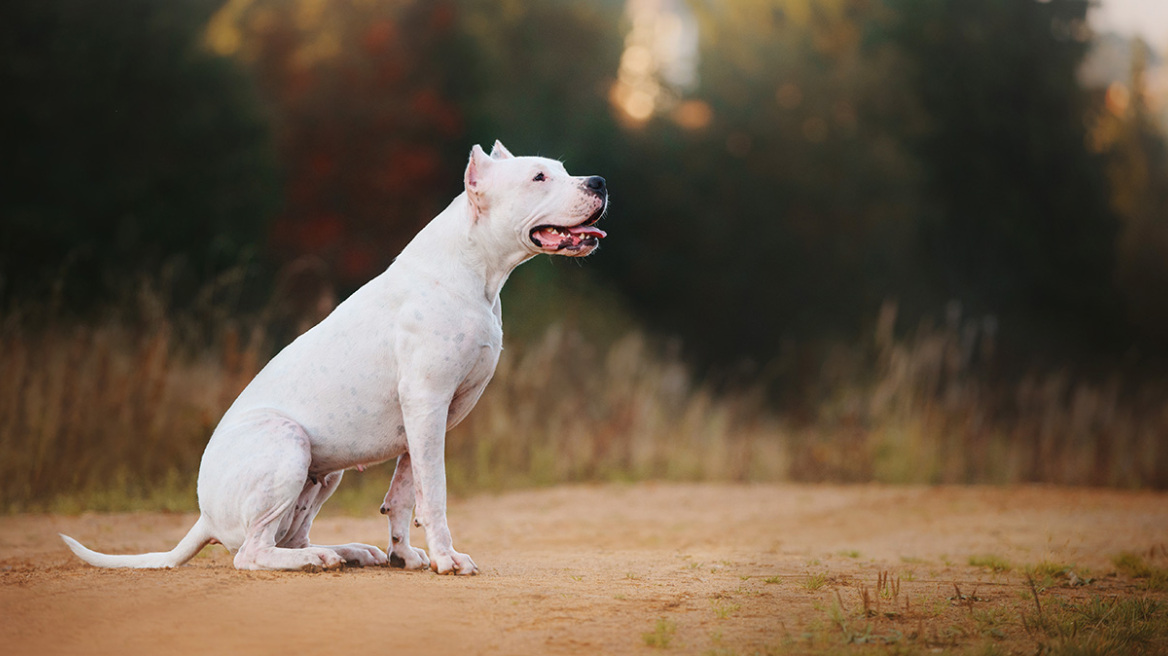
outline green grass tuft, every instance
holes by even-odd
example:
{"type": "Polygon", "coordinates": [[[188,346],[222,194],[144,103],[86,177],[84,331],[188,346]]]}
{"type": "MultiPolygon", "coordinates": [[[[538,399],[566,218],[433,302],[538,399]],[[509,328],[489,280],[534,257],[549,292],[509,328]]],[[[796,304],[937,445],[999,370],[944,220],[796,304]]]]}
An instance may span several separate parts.
{"type": "Polygon", "coordinates": [[[1142,579],[1142,587],[1147,590],[1164,592],[1168,590],[1168,568],[1160,567],[1149,564],[1146,560],[1138,555],[1128,552],[1124,552],[1113,558],[1113,563],[1120,573],[1133,578],[1142,579]]]}
{"type": "Polygon", "coordinates": [[[657,620],[653,630],[642,634],[643,641],[647,646],[660,649],[668,649],[677,631],[677,626],[675,622],[664,617],[657,620]]]}
{"type": "Polygon", "coordinates": [[[821,572],[810,576],[805,580],[803,585],[807,590],[814,591],[823,588],[827,582],[827,576],[826,572],[821,572]]]}
{"type": "Polygon", "coordinates": [[[1083,601],[1059,601],[1022,615],[1023,623],[1028,632],[1038,637],[1040,653],[1058,656],[1071,656],[1093,654],[1122,656],[1161,653],[1160,649],[1168,644],[1168,622],[1162,601],[1146,598],[1105,598],[1095,596],[1083,601]]]}
{"type": "Polygon", "coordinates": [[[727,619],[734,613],[741,609],[741,605],[736,603],[728,603],[724,604],[720,603],[712,602],[713,611],[717,619],[727,619]]]}
{"type": "Polygon", "coordinates": [[[996,572],[1007,572],[1013,569],[1012,565],[1004,558],[994,555],[982,555],[980,556],[971,556],[968,561],[970,566],[990,569],[996,572]]]}

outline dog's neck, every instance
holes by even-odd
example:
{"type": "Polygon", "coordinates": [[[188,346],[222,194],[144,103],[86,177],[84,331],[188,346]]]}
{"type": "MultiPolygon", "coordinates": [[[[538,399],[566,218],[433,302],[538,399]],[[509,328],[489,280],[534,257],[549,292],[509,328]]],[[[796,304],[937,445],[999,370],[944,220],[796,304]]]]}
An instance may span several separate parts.
{"type": "MultiPolygon", "coordinates": [[[[513,269],[534,256],[531,252],[523,250],[515,240],[508,240],[505,229],[501,234],[492,234],[485,225],[476,225],[470,216],[468,199],[465,192],[457,197],[411,241],[397,258],[398,262],[408,262],[410,267],[430,271],[435,279],[462,287],[467,294],[476,296],[481,295],[488,304],[494,305],[498,300],[500,291],[513,269]],[[436,257],[436,253],[443,253],[446,257],[436,257]]],[[[490,221],[493,217],[480,217],[479,221],[490,221]]]]}

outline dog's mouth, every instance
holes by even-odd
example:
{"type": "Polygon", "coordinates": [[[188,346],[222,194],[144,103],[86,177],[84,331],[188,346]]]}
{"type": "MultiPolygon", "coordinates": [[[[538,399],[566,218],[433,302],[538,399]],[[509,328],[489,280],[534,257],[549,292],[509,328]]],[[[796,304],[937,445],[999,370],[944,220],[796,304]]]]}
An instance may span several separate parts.
{"type": "Polygon", "coordinates": [[[530,237],[533,243],[543,250],[551,252],[570,251],[568,252],[590,251],[598,245],[600,239],[606,237],[606,232],[593,226],[601,217],[603,213],[603,206],[586,220],[578,225],[567,227],[563,226],[545,225],[538,226],[531,230],[530,237]]]}

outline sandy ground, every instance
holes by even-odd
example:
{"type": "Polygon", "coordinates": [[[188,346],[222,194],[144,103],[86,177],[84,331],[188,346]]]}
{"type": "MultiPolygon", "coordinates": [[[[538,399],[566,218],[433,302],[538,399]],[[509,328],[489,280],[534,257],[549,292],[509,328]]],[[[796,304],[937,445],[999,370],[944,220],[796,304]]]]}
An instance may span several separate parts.
{"type": "MultiPolygon", "coordinates": [[[[1034,643],[1015,619],[1032,602],[1024,568],[1045,562],[1067,567],[1086,586],[1048,580],[1039,591],[1045,598],[1137,594],[1136,582],[1112,574],[1111,559],[1122,551],[1161,556],[1168,541],[1168,494],[1071,489],[688,485],[640,484],[554,488],[454,500],[449,514],[456,547],[474,556],[483,573],[475,577],[447,577],[378,567],[314,573],[236,572],[225,549],[211,545],[185,567],[160,571],[98,570],[73,559],[55,534],[68,533],[95,549],[116,553],[169,550],[194,522],[194,515],[149,513],[0,517],[0,643],[5,654],[593,654],[656,653],[652,643],[668,642],[669,653],[734,654],[816,653],[844,642],[898,645],[924,651],[981,649],[991,639],[1007,651],[1034,653],[1034,643]],[[972,566],[969,558],[984,555],[1010,563],[1008,572],[972,566]],[[997,633],[974,610],[1005,607],[997,633]],[[882,571],[900,586],[878,590],[882,571]],[[844,623],[832,619],[833,606],[843,610],[844,623]],[[863,611],[864,592],[876,607],[863,611]]],[[[319,517],[312,537],[319,543],[362,541],[385,546],[387,531],[373,499],[370,518],[319,517]]],[[[415,528],[414,545],[425,545],[415,528]]]]}

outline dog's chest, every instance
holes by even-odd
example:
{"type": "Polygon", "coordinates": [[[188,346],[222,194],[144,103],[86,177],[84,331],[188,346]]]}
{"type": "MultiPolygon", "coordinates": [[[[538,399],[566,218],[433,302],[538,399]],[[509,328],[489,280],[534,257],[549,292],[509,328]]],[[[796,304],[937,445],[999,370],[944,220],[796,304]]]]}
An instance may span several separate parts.
{"type": "Polygon", "coordinates": [[[478,353],[477,357],[472,365],[464,382],[463,388],[478,388],[486,385],[493,375],[499,360],[501,347],[491,344],[483,344],[478,353]]]}
{"type": "Polygon", "coordinates": [[[448,428],[452,427],[463,419],[474,406],[494,374],[500,357],[502,336],[500,328],[495,331],[489,331],[483,336],[471,358],[471,363],[467,373],[453,396],[448,415],[448,428]]]}

